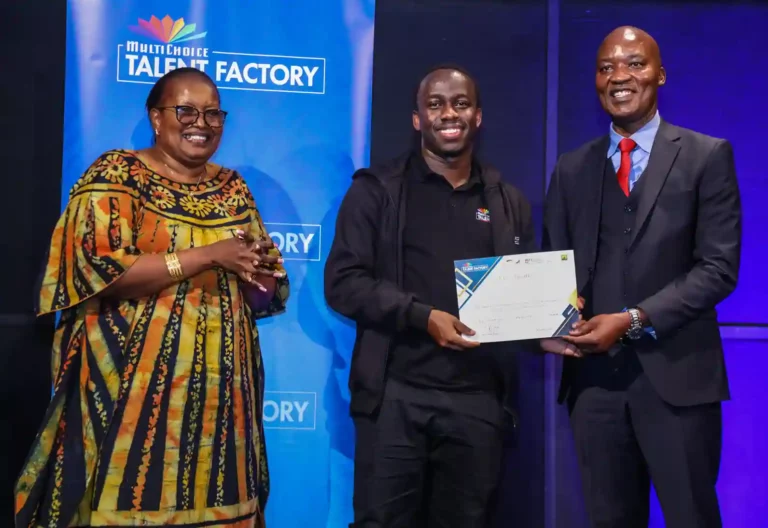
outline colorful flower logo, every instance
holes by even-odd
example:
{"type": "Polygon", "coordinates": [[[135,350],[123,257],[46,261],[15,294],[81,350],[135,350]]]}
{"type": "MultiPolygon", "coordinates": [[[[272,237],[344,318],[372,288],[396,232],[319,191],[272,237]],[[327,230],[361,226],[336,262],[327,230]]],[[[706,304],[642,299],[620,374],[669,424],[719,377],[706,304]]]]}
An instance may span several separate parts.
{"type": "Polygon", "coordinates": [[[129,29],[133,32],[163,43],[177,43],[204,38],[208,32],[196,33],[196,24],[192,24],[186,25],[184,19],[181,18],[175,21],[167,14],[162,20],[153,15],[149,21],[140,18],[137,26],[130,26],[129,29]]]}

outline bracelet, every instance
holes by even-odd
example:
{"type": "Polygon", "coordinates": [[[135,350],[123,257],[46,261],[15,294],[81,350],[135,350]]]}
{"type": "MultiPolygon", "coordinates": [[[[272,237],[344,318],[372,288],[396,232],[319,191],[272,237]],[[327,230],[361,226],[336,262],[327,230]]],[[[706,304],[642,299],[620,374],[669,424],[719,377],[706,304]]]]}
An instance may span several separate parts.
{"type": "Polygon", "coordinates": [[[183,273],[180,262],[176,253],[170,253],[165,255],[165,260],[169,273],[173,279],[179,280],[183,278],[183,273]]]}

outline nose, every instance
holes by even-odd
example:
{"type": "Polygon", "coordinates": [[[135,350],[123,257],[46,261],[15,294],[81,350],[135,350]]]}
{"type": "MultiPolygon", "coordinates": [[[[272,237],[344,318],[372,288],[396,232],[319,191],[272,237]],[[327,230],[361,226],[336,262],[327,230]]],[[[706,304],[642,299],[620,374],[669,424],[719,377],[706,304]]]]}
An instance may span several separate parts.
{"type": "Polygon", "coordinates": [[[457,118],[458,114],[453,106],[454,105],[446,104],[443,108],[441,115],[441,119],[444,121],[452,120],[457,118]]]}
{"type": "Polygon", "coordinates": [[[196,127],[202,128],[206,128],[208,125],[206,121],[205,120],[205,115],[203,111],[198,110],[198,114],[196,119],[193,125],[196,127]]]}
{"type": "Polygon", "coordinates": [[[610,82],[616,84],[621,84],[629,81],[631,78],[627,69],[623,66],[618,66],[613,72],[610,78],[610,82]]]}

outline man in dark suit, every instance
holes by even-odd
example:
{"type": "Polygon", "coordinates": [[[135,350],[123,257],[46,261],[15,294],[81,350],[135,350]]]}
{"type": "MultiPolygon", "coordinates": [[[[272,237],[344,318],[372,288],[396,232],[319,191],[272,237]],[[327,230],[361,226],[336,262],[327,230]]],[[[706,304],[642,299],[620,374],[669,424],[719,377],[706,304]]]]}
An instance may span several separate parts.
{"type": "Polygon", "coordinates": [[[610,133],[560,157],[553,174],[546,201],[544,249],[574,249],[579,291],[586,301],[583,318],[566,340],[580,349],[585,356],[565,358],[560,400],[567,402],[579,459],[588,513],[594,528],[648,526],[650,482],[655,486],[668,528],[721,527],[716,487],[721,447],[721,402],[730,397],[715,307],[737,286],[741,238],[741,209],[731,145],[726,141],[672,125],[659,118],[656,92],[667,81],[657,44],[645,31],[630,27],[620,27],[606,37],[597,56],[596,87],[602,106],[612,119],[610,133]]]}

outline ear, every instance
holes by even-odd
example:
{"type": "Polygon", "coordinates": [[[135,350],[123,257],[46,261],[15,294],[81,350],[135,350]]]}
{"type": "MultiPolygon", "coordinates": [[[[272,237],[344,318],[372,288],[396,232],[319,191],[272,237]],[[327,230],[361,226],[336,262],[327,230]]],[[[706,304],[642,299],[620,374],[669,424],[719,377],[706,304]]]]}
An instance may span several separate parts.
{"type": "Polygon", "coordinates": [[[159,110],[152,108],[149,113],[149,117],[151,125],[156,134],[160,127],[161,121],[161,113],[159,110]]]}
{"type": "Polygon", "coordinates": [[[659,86],[661,86],[665,85],[666,81],[666,71],[663,65],[660,69],[659,82],[659,86]]]}
{"type": "Polygon", "coordinates": [[[418,113],[415,109],[412,114],[412,122],[413,128],[417,131],[421,131],[420,117],[419,117],[418,113]]]}
{"type": "Polygon", "coordinates": [[[479,128],[482,122],[482,118],[483,114],[481,108],[478,108],[475,116],[476,126],[478,128],[479,128]]]}

